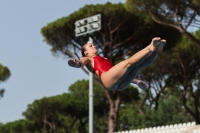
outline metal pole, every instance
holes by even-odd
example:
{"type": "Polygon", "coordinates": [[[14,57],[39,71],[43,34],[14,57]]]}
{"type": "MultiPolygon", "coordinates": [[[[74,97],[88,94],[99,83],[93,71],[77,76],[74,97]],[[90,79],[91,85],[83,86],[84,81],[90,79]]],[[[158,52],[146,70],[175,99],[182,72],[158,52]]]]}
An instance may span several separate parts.
{"type": "Polygon", "coordinates": [[[93,73],[90,72],[89,77],[89,133],[93,133],[93,128],[94,130],[93,125],[94,122],[93,121],[94,118],[93,117],[93,95],[94,97],[93,90],[93,73]]]}
{"type": "MultiPolygon", "coordinates": [[[[90,33],[97,31],[101,29],[101,14],[99,14],[83,19],[79,20],[75,22],[75,35],[78,36],[79,36],[90,33]]],[[[93,133],[93,128],[94,130],[93,126],[94,122],[92,121],[94,120],[93,115],[94,114],[93,107],[93,95],[94,97],[93,90],[93,73],[89,72],[90,73],[89,76],[89,133],[93,133]]],[[[93,44],[93,42],[92,37],[91,39],[90,37],[88,42],[93,44]]]]}

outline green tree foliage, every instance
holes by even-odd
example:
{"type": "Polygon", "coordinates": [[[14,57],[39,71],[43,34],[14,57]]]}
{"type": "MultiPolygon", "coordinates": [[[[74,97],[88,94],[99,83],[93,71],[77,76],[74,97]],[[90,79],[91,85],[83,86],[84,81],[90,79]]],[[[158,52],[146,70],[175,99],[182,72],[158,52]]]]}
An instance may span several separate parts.
{"type": "Polygon", "coordinates": [[[153,106],[151,110],[148,109],[148,106],[145,107],[146,110],[145,115],[141,115],[138,111],[133,104],[128,103],[124,105],[120,108],[119,122],[118,131],[122,131],[129,130],[144,128],[158,126],[162,126],[172,124],[182,123],[187,121],[191,121],[193,120],[187,111],[181,106],[180,105],[180,101],[175,96],[171,95],[169,97],[165,99],[162,95],[160,99],[159,97],[159,106],[157,110],[156,111],[154,107],[153,106]]]}
{"type": "MultiPolygon", "coordinates": [[[[41,98],[43,99],[36,100],[31,104],[29,104],[27,110],[22,114],[25,116],[25,120],[20,120],[0,125],[0,132],[19,133],[17,132],[26,133],[56,133],[54,132],[63,133],[83,133],[88,132],[88,128],[89,102],[88,96],[89,90],[89,81],[85,80],[81,80],[76,82],[69,87],[69,92],[61,95],[47,97],[41,98]]],[[[108,131],[107,122],[107,113],[109,109],[109,105],[107,99],[103,90],[95,81],[94,83],[94,131],[100,133],[104,133],[108,131]]],[[[123,100],[121,105],[122,113],[125,107],[126,115],[120,118],[120,123],[124,123],[124,119],[128,119],[128,114],[130,114],[134,111],[136,115],[138,112],[136,108],[133,109],[128,107],[135,107],[130,103],[131,99],[126,93],[122,93],[123,100]]],[[[134,96],[136,103],[139,99],[139,93],[135,87],[129,86],[130,94],[134,96]]]]}
{"type": "MultiPolygon", "coordinates": [[[[83,81],[78,81],[73,84],[69,87],[69,93],[63,93],[65,94],[55,96],[47,97],[37,100],[35,100],[32,104],[28,105],[28,108],[23,114],[27,120],[32,121],[36,128],[32,131],[43,131],[47,132],[72,133],[70,132],[77,133],[84,133],[88,132],[88,117],[89,111],[88,106],[88,86],[89,82],[85,80],[81,80],[83,81]]],[[[106,125],[106,113],[108,109],[108,103],[106,100],[105,94],[101,88],[95,83],[94,86],[95,97],[94,102],[95,119],[96,123],[94,124],[95,126],[95,130],[104,132],[107,130],[106,125]],[[105,127],[102,130],[101,127],[105,127]]]]}
{"type": "Polygon", "coordinates": [[[55,21],[50,23],[46,26],[41,29],[41,32],[44,37],[44,40],[51,46],[53,51],[61,52],[68,56],[73,57],[79,58],[78,54],[81,46],[86,43],[88,39],[88,35],[83,36],[79,37],[75,37],[74,31],[75,27],[74,22],[80,19],[88,17],[100,13],[102,17],[101,25],[102,29],[89,36],[92,36],[99,51],[101,55],[111,58],[114,63],[120,58],[125,57],[123,56],[127,50],[131,50],[126,54],[132,55],[134,50],[138,47],[139,48],[145,45],[148,45],[151,39],[156,36],[160,36],[168,40],[169,44],[177,40],[174,38],[180,37],[177,31],[170,28],[165,27],[155,23],[145,23],[141,17],[139,17],[132,13],[126,11],[122,4],[115,4],[107,3],[103,5],[97,4],[99,5],[87,5],[75,12],[66,17],[61,18],[55,21]],[[72,56],[73,53],[76,56],[72,56]],[[170,37],[169,33],[170,31],[170,37]]]}
{"type": "Polygon", "coordinates": [[[135,106],[135,105],[130,102],[128,103],[124,104],[126,105],[121,105],[119,115],[119,122],[117,130],[120,131],[131,130],[135,129],[143,127],[142,126],[142,119],[143,115],[141,114],[140,113],[136,107],[135,106]]]}
{"type": "MultiPolygon", "coordinates": [[[[93,101],[94,107],[94,127],[94,131],[98,132],[102,132],[102,133],[107,131],[108,130],[107,125],[107,118],[106,118],[108,110],[109,110],[108,102],[104,92],[99,85],[95,82],[94,83],[93,87],[94,95],[94,103],[93,101]]],[[[83,107],[87,108],[87,116],[88,118],[89,112],[89,81],[87,80],[80,80],[82,81],[78,81],[71,85],[68,90],[69,90],[69,93],[71,93],[76,97],[76,101],[82,102],[86,103],[81,106],[85,106],[83,107]]],[[[80,127],[80,128],[84,128],[88,130],[88,119],[87,119],[86,124],[80,127]]]]}
{"type": "Polygon", "coordinates": [[[191,121],[192,118],[188,114],[184,109],[181,105],[180,107],[180,102],[176,97],[171,95],[166,99],[165,100],[162,96],[159,100],[159,105],[157,110],[153,109],[147,112],[146,113],[144,117],[142,118],[142,122],[143,128],[148,127],[159,126],[163,126],[167,125],[174,124],[182,123],[187,121],[191,121]]]}
{"type": "MultiPolygon", "coordinates": [[[[80,59],[80,52],[81,46],[87,42],[88,36],[92,36],[94,43],[98,49],[100,54],[111,59],[114,65],[115,64],[126,57],[134,54],[135,52],[149,44],[152,38],[156,36],[159,36],[168,40],[169,45],[165,47],[170,49],[170,45],[178,41],[180,36],[179,31],[154,23],[156,22],[146,23],[143,18],[132,13],[127,11],[122,3],[116,4],[107,3],[103,5],[100,4],[96,5],[87,5],[75,12],[66,17],[61,18],[55,21],[50,23],[41,29],[41,32],[43,36],[45,41],[51,46],[51,50],[55,53],[59,54],[63,54],[68,57],[80,59]],[[97,14],[101,14],[102,18],[102,29],[90,35],[75,37],[74,28],[75,30],[75,21],[97,14]]],[[[108,123],[108,132],[112,132],[116,129],[118,116],[119,106],[122,100],[121,97],[121,92],[109,91],[104,89],[109,104],[108,123]]],[[[99,79],[95,76],[95,80],[103,87],[99,79]]],[[[88,71],[84,68],[81,68],[87,73],[88,75],[88,71]]]]}
{"type": "MultiPolygon", "coordinates": [[[[27,118],[25,119],[31,120],[35,122],[35,125],[38,125],[36,129],[37,131],[41,131],[43,130],[48,132],[55,133],[56,131],[60,127],[64,128],[65,132],[65,133],[69,133],[73,131],[75,132],[77,131],[73,129],[73,126],[79,121],[81,124],[85,124],[87,120],[88,112],[83,100],[75,100],[78,98],[73,95],[68,94],[64,93],[64,94],[41,99],[39,100],[35,100],[33,104],[29,105],[27,110],[22,114],[27,118]]],[[[81,129],[82,130],[85,128],[81,129]]]]}
{"type": "Polygon", "coordinates": [[[21,120],[12,121],[14,122],[9,122],[5,124],[1,124],[0,127],[0,132],[3,133],[20,133],[18,132],[23,133],[38,133],[33,131],[35,130],[32,129],[35,129],[31,127],[33,127],[32,123],[26,120],[20,119],[21,120]]]}
{"type": "MultiPolygon", "coordinates": [[[[144,17],[149,16],[146,18],[151,18],[156,22],[160,24],[169,26],[177,29],[195,44],[199,46],[200,46],[200,39],[192,35],[189,31],[191,27],[194,28],[200,28],[200,22],[199,24],[200,16],[200,4],[199,0],[175,0],[177,1],[171,0],[126,0],[126,2],[125,7],[130,11],[136,13],[138,13],[138,15],[142,15],[144,17]]],[[[145,19],[148,20],[150,19],[145,19]]]]}
{"type": "MultiPolygon", "coordinates": [[[[3,82],[4,82],[9,78],[11,74],[9,69],[5,66],[4,67],[1,63],[0,65],[0,83],[3,82]]],[[[5,90],[4,89],[0,89],[0,98],[3,97],[3,94],[5,90]]]]}
{"type": "MultiPolygon", "coordinates": [[[[28,105],[28,109],[22,114],[25,116],[25,120],[20,120],[4,124],[0,124],[0,132],[19,133],[17,132],[26,133],[67,133],[71,132],[76,133],[83,133],[88,132],[88,87],[89,89],[88,82],[89,81],[83,80],[76,82],[69,87],[69,92],[61,95],[47,97],[37,100],[35,100],[32,104],[28,105]]],[[[123,99],[120,105],[119,118],[119,123],[116,129],[117,131],[121,131],[147,127],[152,126],[165,125],[167,124],[178,123],[192,120],[191,116],[187,113],[184,107],[180,106],[180,102],[177,96],[172,96],[166,97],[162,95],[158,102],[159,104],[157,111],[154,106],[150,110],[146,102],[142,109],[146,110],[144,115],[140,113],[135,104],[132,104],[132,100],[139,105],[142,101],[143,94],[141,93],[139,96],[139,91],[134,86],[129,86],[128,90],[130,90],[130,93],[123,92],[122,95],[123,99]],[[134,99],[128,95],[130,94],[133,95],[134,99]]],[[[94,128],[95,132],[101,133],[105,133],[108,129],[107,124],[107,112],[109,109],[109,105],[105,94],[99,85],[96,82],[94,85],[94,128]]]]}
{"type": "MultiPolygon", "coordinates": [[[[199,101],[200,91],[200,63],[199,65],[200,59],[200,55],[199,51],[200,51],[199,47],[187,38],[183,37],[182,41],[175,46],[172,50],[163,53],[159,57],[156,62],[146,69],[142,71],[139,75],[149,83],[151,89],[146,91],[147,100],[150,104],[148,105],[150,110],[153,106],[157,111],[159,107],[159,99],[162,94],[166,99],[170,95],[175,96],[180,99],[182,104],[186,110],[193,118],[197,122],[195,123],[200,123],[200,117],[198,108],[200,107],[199,101]]],[[[193,35],[199,39],[199,30],[193,35]]]]}
{"type": "MultiPolygon", "coordinates": [[[[182,42],[176,47],[174,49],[174,54],[176,57],[171,64],[171,69],[172,75],[171,73],[169,80],[168,78],[168,83],[171,83],[171,85],[179,85],[180,98],[181,98],[183,105],[187,111],[191,114],[191,116],[195,119],[196,123],[200,123],[200,113],[198,108],[200,107],[199,99],[200,95],[200,63],[199,65],[200,59],[200,48],[194,45],[195,44],[186,38],[183,38],[182,42]],[[181,51],[181,52],[178,51],[182,50],[181,51]]],[[[196,33],[198,34],[193,36],[199,36],[199,32],[196,33]]]]}

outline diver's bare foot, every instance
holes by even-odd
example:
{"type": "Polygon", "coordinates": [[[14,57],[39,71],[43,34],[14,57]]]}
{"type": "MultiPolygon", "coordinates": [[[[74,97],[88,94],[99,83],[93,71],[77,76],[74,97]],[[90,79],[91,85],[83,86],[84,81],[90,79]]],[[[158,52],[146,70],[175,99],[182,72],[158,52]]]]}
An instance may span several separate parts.
{"type": "Polygon", "coordinates": [[[157,45],[157,51],[158,53],[162,52],[164,47],[167,42],[165,39],[162,39],[157,45]]]}
{"type": "Polygon", "coordinates": [[[157,44],[159,43],[161,38],[160,37],[156,37],[154,38],[153,38],[151,43],[150,46],[150,51],[155,51],[156,49],[157,44]]]}

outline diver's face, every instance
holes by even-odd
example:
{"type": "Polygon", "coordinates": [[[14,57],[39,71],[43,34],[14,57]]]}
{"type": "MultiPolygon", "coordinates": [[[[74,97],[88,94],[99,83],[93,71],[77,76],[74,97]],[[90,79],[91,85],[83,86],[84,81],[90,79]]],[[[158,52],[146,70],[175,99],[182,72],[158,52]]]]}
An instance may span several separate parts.
{"type": "Polygon", "coordinates": [[[95,56],[99,53],[98,52],[96,48],[93,44],[87,43],[85,46],[86,51],[84,52],[86,56],[95,56]]]}

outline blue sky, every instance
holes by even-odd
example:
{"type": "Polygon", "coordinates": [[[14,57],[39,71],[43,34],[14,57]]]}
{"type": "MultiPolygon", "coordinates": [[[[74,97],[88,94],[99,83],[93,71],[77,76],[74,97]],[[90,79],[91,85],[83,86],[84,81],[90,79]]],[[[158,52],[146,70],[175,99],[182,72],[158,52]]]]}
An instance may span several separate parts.
{"type": "MultiPolygon", "coordinates": [[[[61,57],[57,58],[52,55],[50,51],[50,47],[44,42],[43,43],[43,38],[40,32],[41,28],[45,26],[49,23],[58,19],[62,17],[67,16],[82,7],[87,4],[105,4],[108,0],[83,0],[85,1],[78,0],[74,0],[70,2],[66,0],[59,0],[55,1],[41,0],[30,1],[20,0],[15,1],[7,0],[2,0],[0,3],[0,63],[6,66],[10,69],[12,75],[6,82],[0,84],[0,88],[5,88],[6,90],[4,96],[0,101],[0,122],[5,123],[17,120],[23,118],[22,113],[27,109],[27,105],[32,103],[35,99],[40,99],[46,96],[46,97],[61,94],[67,91],[69,86],[78,80],[84,79],[88,79],[88,77],[81,69],[77,69],[71,68],[67,65],[67,60],[61,57]]],[[[125,0],[110,0],[108,1],[114,3],[124,3],[125,0]]]]}

